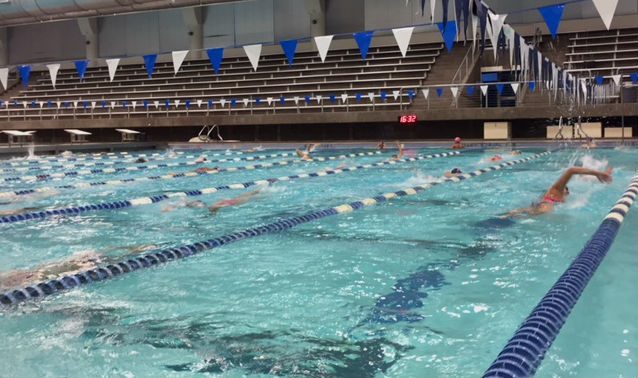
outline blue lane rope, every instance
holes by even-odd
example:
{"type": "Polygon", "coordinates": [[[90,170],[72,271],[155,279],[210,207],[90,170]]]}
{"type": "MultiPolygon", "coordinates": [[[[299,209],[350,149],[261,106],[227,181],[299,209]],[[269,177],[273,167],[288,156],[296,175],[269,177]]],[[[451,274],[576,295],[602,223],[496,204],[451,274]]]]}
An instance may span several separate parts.
{"type": "Polygon", "coordinates": [[[252,228],[204,241],[154,252],[138,257],[96,268],[71,275],[66,275],[62,277],[0,294],[0,306],[5,307],[29,300],[44,297],[90,283],[102,281],[141,269],[151,267],[171,261],[181,259],[209,250],[242,240],[268,234],[277,233],[307,223],[335,215],[353,212],[364,208],[386,202],[391,199],[414,195],[446,182],[457,182],[519,164],[551,154],[551,150],[522,159],[507,162],[450,178],[442,178],[434,182],[353,202],[284,219],[263,226],[252,228]]]}
{"type": "MultiPolygon", "coordinates": [[[[31,220],[41,220],[53,216],[63,215],[69,216],[92,211],[113,210],[160,202],[170,198],[180,196],[194,196],[214,193],[219,190],[230,189],[243,189],[242,184],[234,184],[226,186],[183,192],[171,192],[150,197],[145,197],[98,204],[90,204],[82,206],[32,212],[0,217],[0,224],[13,223],[31,220]]],[[[145,180],[156,180],[171,179],[183,177],[192,177],[203,175],[246,170],[251,170],[281,166],[286,166],[304,161],[300,159],[284,161],[237,167],[222,168],[210,171],[202,172],[197,171],[159,176],[146,177],[145,180]]],[[[354,157],[379,155],[379,151],[373,152],[357,153],[327,157],[316,157],[311,160],[322,162],[354,157]]],[[[82,184],[82,188],[121,183],[129,183],[144,180],[139,179],[126,179],[86,184],[82,184]]],[[[36,189],[11,192],[20,195],[30,194],[39,191],[36,189]]],[[[77,184],[60,187],[67,189],[81,187],[77,184]]],[[[264,179],[251,185],[263,185],[264,179]]],[[[300,175],[289,176],[289,178],[305,178],[300,175]]],[[[313,174],[312,178],[325,175],[313,174]]],[[[270,180],[284,180],[284,178],[270,180]]]]}
{"type": "Polygon", "coordinates": [[[638,175],[636,175],[627,189],[608,214],[592,237],[572,263],[525,320],[518,329],[483,376],[485,378],[509,378],[534,376],[543,360],[546,353],[552,345],[584,290],[611,247],[623,222],[638,194],[638,175]]]}
{"type": "MultiPolygon", "coordinates": [[[[296,155],[296,153],[291,152],[287,153],[283,153],[251,156],[236,158],[209,159],[209,156],[205,154],[199,155],[188,155],[173,157],[165,157],[149,158],[148,162],[157,161],[161,161],[178,159],[197,159],[206,158],[205,163],[227,163],[245,161],[253,161],[281,157],[288,157],[296,155]]],[[[0,173],[47,170],[54,169],[67,169],[98,166],[107,166],[127,164],[135,162],[134,158],[125,160],[104,162],[83,163],[77,164],[40,166],[32,167],[10,168],[0,169],[0,173]]]]}
{"type": "MultiPolygon", "coordinates": [[[[16,177],[10,177],[0,178],[0,182],[19,183],[31,183],[35,181],[45,181],[67,177],[71,177],[84,176],[98,174],[111,174],[134,171],[138,171],[189,166],[200,165],[206,163],[227,163],[245,161],[254,161],[279,157],[283,157],[296,155],[296,153],[282,153],[275,154],[252,156],[245,157],[220,159],[203,161],[195,161],[175,163],[168,163],[109,168],[97,169],[88,169],[76,171],[67,171],[56,173],[26,176],[16,177]]],[[[323,161],[327,158],[316,157],[312,160],[323,161]]],[[[0,196],[12,196],[11,192],[8,194],[0,193],[0,196]]],[[[378,154],[381,152],[377,151],[368,153],[369,154],[378,154]]],[[[352,154],[352,156],[364,156],[357,154],[352,154]]],[[[343,155],[347,157],[350,155],[343,155]]]]}

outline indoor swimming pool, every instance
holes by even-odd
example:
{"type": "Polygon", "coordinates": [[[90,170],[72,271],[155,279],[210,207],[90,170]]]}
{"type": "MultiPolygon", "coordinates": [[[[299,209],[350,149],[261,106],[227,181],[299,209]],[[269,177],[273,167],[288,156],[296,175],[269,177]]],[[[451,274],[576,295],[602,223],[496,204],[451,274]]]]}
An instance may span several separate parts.
{"type": "MultiPolygon", "coordinates": [[[[565,149],[525,148],[519,157],[504,149],[468,149],[455,154],[446,149],[408,149],[403,160],[391,160],[396,151],[318,149],[310,161],[301,161],[291,149],[253,152],[198,150],[142,151],[125,154],[64,156],[0,160],[0,227],[3,237],[0,268],[0,362],[7,376],[202,377],[286,376],[321,377],[481,377],[522,322],[586,244],[636,174],[636,148],[565,149]],[[614,181],[607,185],[585,176],[570,181],[570,200],[549,214],[534,218],[503,220],[498,216],[538,200],[567,167],[575,165],[602,170],[612,166],[614,181]],[[70,273],[114,265],[152,252],[197,245],[199,253],[170,261],[156,259],[150,268],[129,272],[117,267],[118,276],[67,290],[68,280],[48,296],[50,288],[25,288],[70,273]],[[441,175],[455,168],[481,175],[442,182],[441,175]],[[498,153],[504,160],[490,161],[498,153]]],[[[635,286],[638,281],[638,218],[635,211],[627,216],[609,253],[585,291],[536,374],[540,377],[637,377],[638,330],[635,286]]]]}

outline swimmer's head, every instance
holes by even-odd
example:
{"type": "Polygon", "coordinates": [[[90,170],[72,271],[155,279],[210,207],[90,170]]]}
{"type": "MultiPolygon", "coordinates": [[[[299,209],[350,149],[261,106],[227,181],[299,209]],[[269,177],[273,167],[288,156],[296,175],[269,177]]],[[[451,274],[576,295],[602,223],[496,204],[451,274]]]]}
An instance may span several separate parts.
{"type": "Polygon", "coordinates": [[[204,202],[197,200],[195,201],[187,202],[186,207],[191,208],[202,208],[206,207],[206,204],[204,202]]]}
{"type": "Polygon", "coordinates": [[[462,174],[462,172],[459,168],[455,168],[451,170],[451,173],[454,174],[462,174]]]}
{"type": "Polygon", "coordinates": [[[454,140],[455,143],[461,143],[462,139],[460,137],[456,137],[454,140]]]}
{"type": "Polygon", "coordinates": [[[146,158],[142,157],[141,157],[137,159],[136,162],[137,163],[145,163],[149,161],[146,158]]]}
{"type": "Polygon", "coordinates": [[[568,187],[566,186],[565,186],[563,194],[565,195],[563,196],[569,196],[570,192],[568,187]]]}

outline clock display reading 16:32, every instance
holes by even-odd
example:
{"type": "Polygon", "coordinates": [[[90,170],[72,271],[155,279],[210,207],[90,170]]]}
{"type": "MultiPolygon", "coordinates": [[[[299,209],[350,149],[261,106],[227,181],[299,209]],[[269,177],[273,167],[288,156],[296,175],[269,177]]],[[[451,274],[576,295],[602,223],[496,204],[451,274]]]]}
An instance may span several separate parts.
{"type": "Polygon", "coordinates": [[[399,123],[402,124],[413,124],[417,123],[417,118],[416,114],[411,114],[409,115],[404,115],[399,117],[399,123]]]}

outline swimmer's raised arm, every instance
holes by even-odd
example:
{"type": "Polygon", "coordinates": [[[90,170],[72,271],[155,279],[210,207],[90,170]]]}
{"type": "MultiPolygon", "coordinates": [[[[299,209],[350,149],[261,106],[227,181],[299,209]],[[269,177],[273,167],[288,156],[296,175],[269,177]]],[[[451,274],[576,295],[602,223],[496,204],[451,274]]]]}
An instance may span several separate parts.
{"type": "Polygon", "coordinates": [[[551,189],[556,190],[562,193],[565,188],[573,176],[578,175],[585,175],[594,176],[602,183],[611,183],[613,179],[612,178],[612,168],[609,168],[606,172],[598,171],[586,168],[578,167],[572,167],[567,169],[563,175],[554,183],[551,189]]]}

